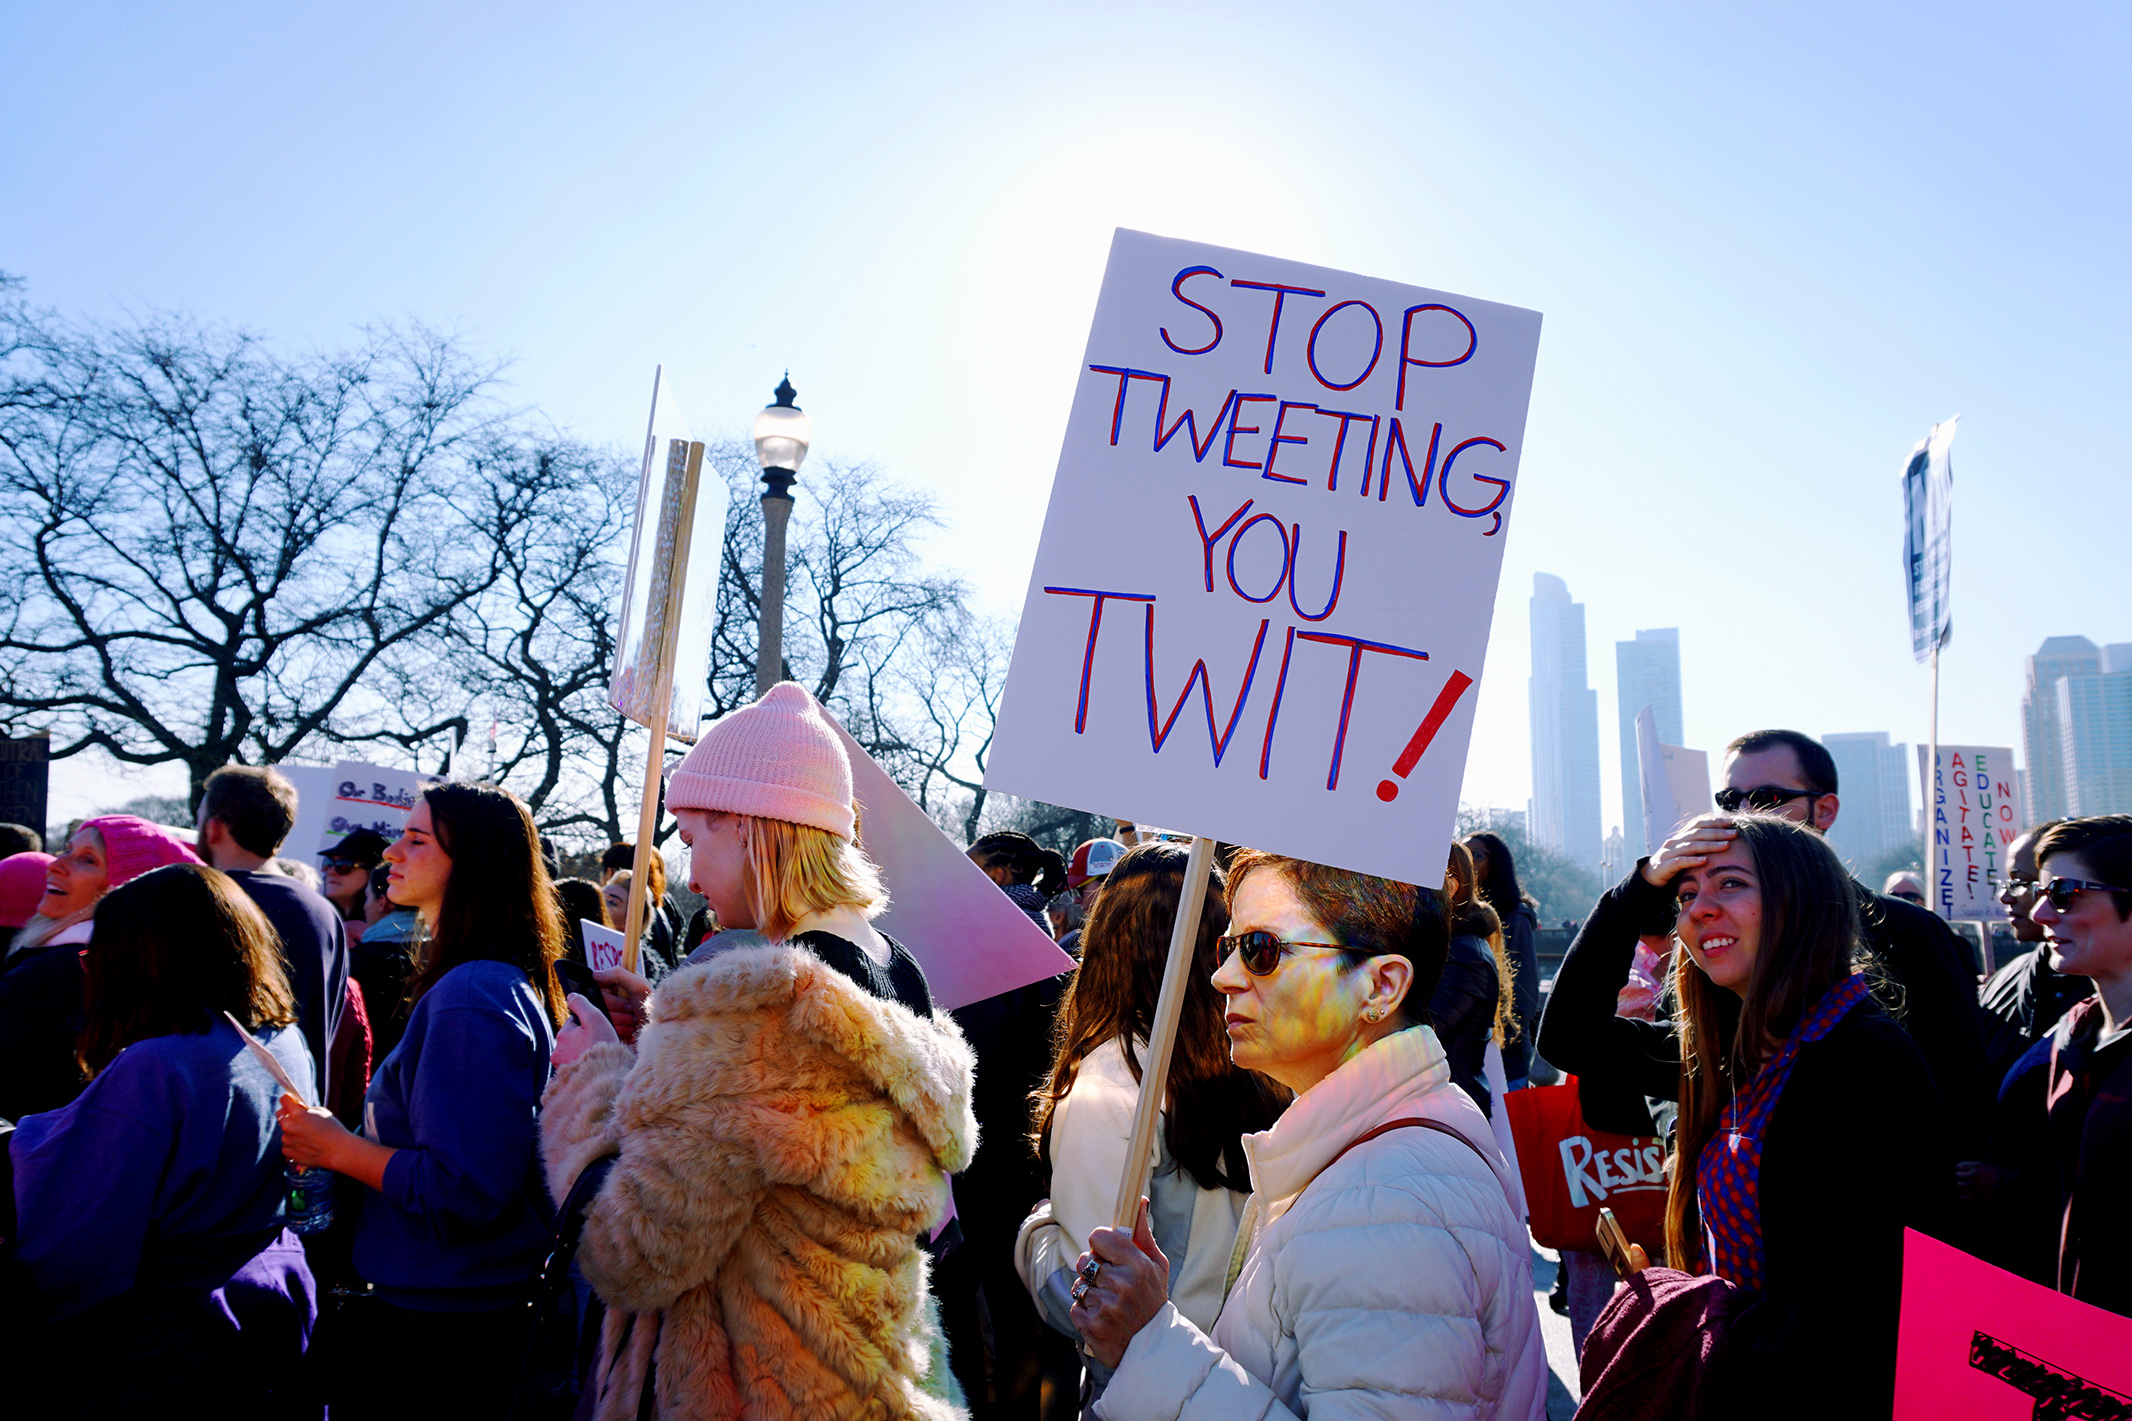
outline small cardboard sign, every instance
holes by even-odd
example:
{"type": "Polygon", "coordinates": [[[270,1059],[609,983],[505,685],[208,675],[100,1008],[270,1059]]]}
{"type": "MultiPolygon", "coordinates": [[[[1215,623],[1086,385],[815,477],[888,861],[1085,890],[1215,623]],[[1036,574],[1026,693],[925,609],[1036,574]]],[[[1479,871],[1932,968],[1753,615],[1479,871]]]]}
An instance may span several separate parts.
{"type": "Polygon", "coordinates": [[[1375,875],[1434,881],[1453,825],[1518,473],[1541,317],[1527,310],[1253,254],[1121,230],[1115,236],[1076,391],[1003,699],[987,780],[990,788],[1143,823],[1163,824],[1375,875]]]}
{"type": "Polygon", "coordinates": [[[1896,1421],[1929,1421],[1960,1416],[1967,1421],[2030,1421],[2030,1417],[2132,1415],[2132,1320],[2084,1303],[1995,1267],[1918,1232],[1906,1230],[1901,1310],[1893,1415],[1896,1421]],[[2073,1408],[2085,1397],[2089,1409],[2073,1408]]]}
{"type": "Polygon", "coordinates": [[[579,923],[585,947],[587,962],[593,971],[597,971],[623,967],[624,960],[624,931],[584,920],[579,923]]]}
{"type": "Polygon", "coordinates": [[[1928,745],[1916,747],[1925,802],[1931,809],[1939,878],[1931,894],[1931,907],[1949,920],[2004,920],[2007,911],[1997,898],[1998,881],[2004,878],[2007,850],[2025,823],[2010,748],[1940,744],[1937,772],[1927,765],[1928,745]]]}

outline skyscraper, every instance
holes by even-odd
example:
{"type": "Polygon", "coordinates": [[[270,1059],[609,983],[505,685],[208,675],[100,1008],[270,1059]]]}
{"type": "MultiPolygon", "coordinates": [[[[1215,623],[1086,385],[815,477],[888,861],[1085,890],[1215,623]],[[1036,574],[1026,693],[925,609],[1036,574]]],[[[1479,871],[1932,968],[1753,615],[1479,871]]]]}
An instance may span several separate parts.
{"type": "Polygon", "coordinates": [[[1530,832],[1535,841],[1556,850],[1595,875],[1600,871],[1602,848],[1596,691],[1588,687],[1584,606],[1572,601],[1562,578],[1537,572],[1531,604],[1532,674],[1529,683],[1533,779],[1530,832]]]}
{"type": "Polygon", "coordinates": [[[1644,843],[1643,815],[1635,720],[1643,706],[1651,705],[1660,742],[1677,746],[1683,743],[1679,645],[1677,628],[1638,630],[1633,641],[1616,642],[1619,734],[1621,750],[1623,832],[1626,842],[1640,846],[1644,843]]]}
{"type": "Polygon", "coordinates": [[[2112,644],[2099,649],[2084,636],[2049,637],[2027,662],[2027,687],[2021,704],[2031,824],[2060,817],[2132,812],[2132,644],[2112,644]]]}
{"type": "Polygon", "coordinates": [[[1863,880],[1884,856],[1905,845],[1922,848],[1911,809],[1910,778],[1916,773],[1915,758],[1906,744],[1892,744],[1886,732],[1823,735],[1822,742],[1835,762],[1838,778],[1839,814],[1828,834],[1829,842],[1863,880]]]}

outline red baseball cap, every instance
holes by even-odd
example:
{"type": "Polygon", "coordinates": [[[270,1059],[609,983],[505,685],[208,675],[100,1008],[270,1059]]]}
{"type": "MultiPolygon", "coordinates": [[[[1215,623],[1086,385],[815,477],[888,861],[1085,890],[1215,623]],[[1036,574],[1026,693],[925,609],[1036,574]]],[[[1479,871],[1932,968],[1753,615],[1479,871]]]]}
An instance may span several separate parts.
{"type": "Polygon", "coordinates": [[[1127,851],[1127,847],[1120,841],[1108,838],[1100,838],[1084,842],[1076,848],[1070,861],[1067,882],[1068,887],[1077,889],[1093,879],[1106,876],[1127,851]]]}

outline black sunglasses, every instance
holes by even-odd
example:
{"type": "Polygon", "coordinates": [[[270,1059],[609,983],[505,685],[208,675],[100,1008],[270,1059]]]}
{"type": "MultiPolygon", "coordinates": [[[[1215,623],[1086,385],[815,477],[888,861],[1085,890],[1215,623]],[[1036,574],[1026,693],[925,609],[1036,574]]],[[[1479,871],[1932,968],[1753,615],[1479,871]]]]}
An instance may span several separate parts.
{"type": "Polygon", "coordinates": [[[360,866],[354,859],[322,857],[320,861],[322,869],[329,872],[338,873],[348,872],[360,866]]]}
{"type": "Polygon", "coordinates": [[[1239,955],[1248,972],[1255,976],[1268,976],[1276,969],[1284,953],[1297,948],[1310,947],[1349,953],[1354,950],[1335,944],[1292,941],[1283,940],[1271,932],[1259,930],[1218,938],[1216,944],[1219,959],[1224,960],[1233,952],[1239,955]]]}
{"type": "Polygon", "coordinates": [[[2069,878],[2055,877],[2038,883],[2037,892],[2048,900],[2056,911],[2063,913],[2071,910],[2082,893],[2091,891],[2117,893],[2132,891],[2101,883],[2069,878]]]}
{"type": "Polygon", "coordinates": [[[1726,813],[1737,813],[1743,805],[1753,812],[1772,812],[1794,799],[1819,797],[1824,792],[1811,790],[1795,790],[1773,785],[1763,785],[1744,791],[1729,787],[1715,792],[1714,799],[1719,808],[1726,813]]]}

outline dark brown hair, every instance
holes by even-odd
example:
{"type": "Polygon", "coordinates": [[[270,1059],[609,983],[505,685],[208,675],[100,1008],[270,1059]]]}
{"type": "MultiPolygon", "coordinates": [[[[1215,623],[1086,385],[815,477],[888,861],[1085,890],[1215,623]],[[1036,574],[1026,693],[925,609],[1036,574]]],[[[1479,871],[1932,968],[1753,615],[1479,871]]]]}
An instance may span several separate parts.
{"type": "MultiPolygon", "coordinates": [[[[2046,858],[2055,855],[2076,855],[2090,871],[2106,882],[2132,890],[2132,818],[2128,815],[2103,815],[2051,822],[2041,829],[2032,850],[2040,868],[2046,858]]],[[[2110,895],[2120,921],[2132,916],[2132,891],[2122,891],[2110,895]]]]}
{"type": "Polygon", "coordinates": [[[84,963],[86,1020],[79,1047],[80,1062],[91,1075],[103,1070],[124,1047],[155,1036],[204,1033],[227,1011],[255,1032],[293,1024],[296,1005],[285,975],[278,935],[249,896],[226,875],[205,865],[177,864],[153,870],[109,892],[99,901],[84,963]]]}
{"type": "Polygon", "coordinates": [[[435,784],[422,795],[431,810],[436,842],[452,863],[431,938],[408,992],[410,1006],[450,970],[471,960],[508,962],[525,973],[558,1027],[568,1016],[563,994],[552,965],[564,952],[562,916],[529,811],[517,795],[491,785],[435,784]]]}
{"type": "Polygon", "coordinates": [[[1858,905],[1848,871],[1822,834],[1771,814],[1711,816],[1734,827],[1753,859],[1760,901],[1758,946],[1746,990],[1738,997],[1710,982],[1684,949],[1673,953],[1672,989],[1679,1006],[1677,1029],[1681,1055],[1680,1100],[1666,1212],[1666,1249],[1672,1266],[1693,1272],[1700,1249],[1695,1197],[1698,1160],[1734,1090],[1774,1057],[1806,1011],[1864,961],[1858,905]]]}
{"type": "Polygon", "coordinates": [[[1508,959],[1501,920],[1493,908],[1479,895],[1474,862],[1470,849],[1454,838],[1449,849],[1444,891],[1454,935],[1469,935],[1486,940],[1495,961],[1498,990],[1493,1032],[1499,1048],[1514,1037],[1514,969],[1508,959]]]}
{"type": "Polygon", "coordinates": [[[1347,952],[1352,963],[1387,954],[1404,957],[1413,968],[1413,980],[1399,1007],[1401,1027],[1428,1025],[1428,1006],[1447,961],[1450,925],[1442,892],[1245,847],[1232,860],[1228,888],[1230,904],[1251,873],[1271,870],[1286,880],[1312,916],[1347,952]]]}
{"type": "Polygon", "coordinates": [[[199,812],[206,818],[220,820],[240,847],[248,853],[271,857],[277,852],[293,827],[298,807],[298,792],[286,777],[270,767],[226,765],[212,772],[205,782],[199,812]]]}
{"type": "MultiPolygon", "coordinates": [[[[1150,1035],[1184,877],[1188,850],[1173,843],[1148,843],[1129,850],[1110,871],[1082,929],[1080,967],[1066,989],[1055,1020],[1053,1063],[1047,1082],[1034,1092],[1033,1140],[1042,1159],[1056,1107],[1069,1094],[1085,1056],[1115,1038],[1136,1081],[1143,1077],[1135,1042],[1143,1046],[1150,1035]]],[[[1287,1093],[1268,1079],[1234,1066],[1230,1059],[1222,997],[1210,981],[1218,966],[1216,941],[1227,926],[1222,873],[1215,868],[1202,911],[1166,1085],[1164,1140],[1171,1156],[1201,1187],[1249,1191],[1248,1167],[1241,1148],[1241,1135],[1269,1128],[1285,1104],[1287,1093]]]]}

